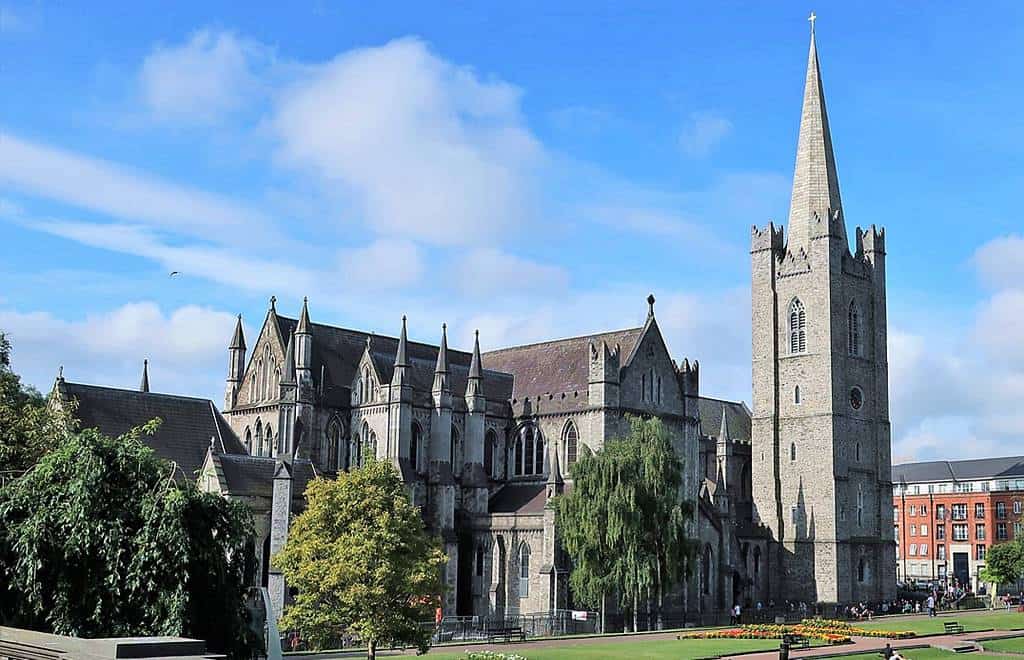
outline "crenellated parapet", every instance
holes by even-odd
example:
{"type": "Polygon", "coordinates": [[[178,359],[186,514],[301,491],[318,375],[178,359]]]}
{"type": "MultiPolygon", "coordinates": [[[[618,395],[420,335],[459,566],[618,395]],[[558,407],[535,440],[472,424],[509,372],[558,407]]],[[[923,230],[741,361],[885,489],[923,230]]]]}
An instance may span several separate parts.
{"type": "Polygon", "coordinates": [[[858,252],[866,255],[877,254],[885,255],[885,229],[871,224],[868,228],[863,230],[859,226],[856,230],[856,248],[858,252]]]}
{"type": "Polygon", "coordinates": [[[751,253],[769,250],[779,252],[783,249],[784,243],[784,229],[780,226],[777,227],[772,221],[763,229],[756,226],[751,227],[751,253]]]}
{"type": "Polygon", "coordinates": [[[698,360],[695,360],[691,363],[688,358],[684,358],[681,365],[677,367],[678,378],[684,397],[699,397],[699,381],[700,365],[698,360]]]}
{"type": "Polygon", "coordinates": [[[838,238],[846,240],[845,218],[842,209],[833,209],[829,208],[823,213],[813,212],[809,221],[810,238],[815,239],[831,237],[838,238]]]}

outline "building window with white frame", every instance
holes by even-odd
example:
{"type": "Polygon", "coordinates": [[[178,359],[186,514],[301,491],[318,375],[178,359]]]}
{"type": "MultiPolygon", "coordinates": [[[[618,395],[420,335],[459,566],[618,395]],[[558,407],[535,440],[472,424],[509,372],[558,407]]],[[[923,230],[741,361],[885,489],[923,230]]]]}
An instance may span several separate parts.
{"type": "Polygon", "coordinates": [[[521,548],[519,567],[519,596],[523,598],[527,597],[529,593],[530,563],[530,550],[528,545],[524,542],[521,548]]]}

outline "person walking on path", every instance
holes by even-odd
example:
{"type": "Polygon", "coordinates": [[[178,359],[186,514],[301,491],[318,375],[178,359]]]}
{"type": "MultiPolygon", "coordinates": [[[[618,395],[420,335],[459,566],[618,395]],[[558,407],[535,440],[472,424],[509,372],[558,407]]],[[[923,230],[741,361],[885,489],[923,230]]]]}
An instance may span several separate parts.
{"type": "Polygon", "coordinates": [[[927,605],[928,613],[929,617],[936,617],[935,599],[933,595],[929,595],[927,599],[927,605]]]}

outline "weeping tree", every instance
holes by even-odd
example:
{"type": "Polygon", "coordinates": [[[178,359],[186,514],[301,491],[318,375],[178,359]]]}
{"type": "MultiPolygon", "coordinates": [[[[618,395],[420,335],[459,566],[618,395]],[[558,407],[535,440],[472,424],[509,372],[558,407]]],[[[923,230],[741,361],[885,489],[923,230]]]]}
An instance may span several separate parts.
{"type": "Polygon", "coordinates": [[[620,606],[632,613],[634,631],[638,628],[641,603],[647,606],[649,622],[651,607],[655,610],[656,624],[660,629],[665,594],[686,578],[695,544],[687,537],[687,523],[692,515],[692,505],[682,494],[682,463],[673,448],[666,429],[658,418],[644,419],[632,417],[628,436],[608,442],[602,451],[592,454],[588,452],[572,467],[573,490],[555,501],[563,545],[573,564],[570,582],[575,597],[587,606],[600,608],[603,617],[607,596],[617,595],[620,606]]]}

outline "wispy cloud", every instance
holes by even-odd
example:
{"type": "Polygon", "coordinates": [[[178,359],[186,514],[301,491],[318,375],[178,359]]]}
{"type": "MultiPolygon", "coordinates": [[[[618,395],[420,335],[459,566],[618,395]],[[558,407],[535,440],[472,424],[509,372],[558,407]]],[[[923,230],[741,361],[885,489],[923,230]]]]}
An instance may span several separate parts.
{"type": "Polygon", "coordinates": [[[691,157],[699,158],[708,156],[733,130],[732,122],[725,118],[709,112],[699,112],[691,114],[688,121],[681,131],[679,141],[680,146],[684,153],[691,157]]]}

